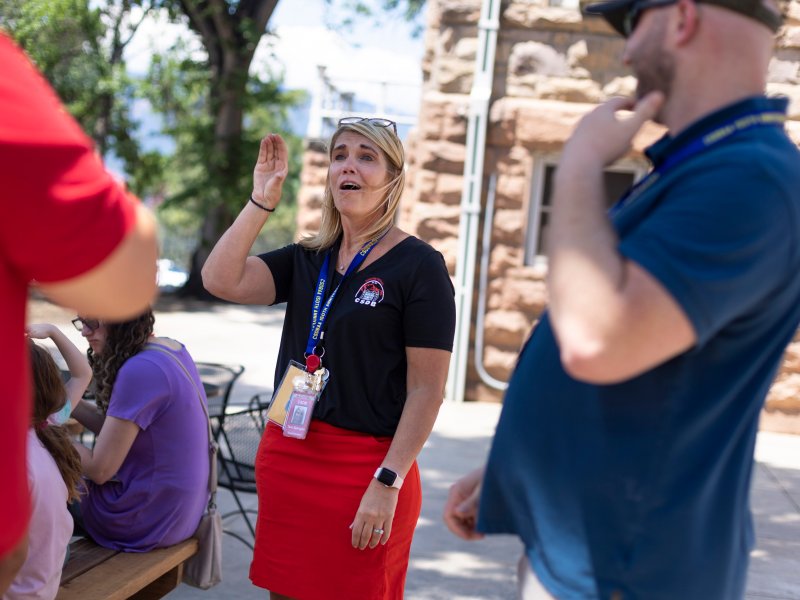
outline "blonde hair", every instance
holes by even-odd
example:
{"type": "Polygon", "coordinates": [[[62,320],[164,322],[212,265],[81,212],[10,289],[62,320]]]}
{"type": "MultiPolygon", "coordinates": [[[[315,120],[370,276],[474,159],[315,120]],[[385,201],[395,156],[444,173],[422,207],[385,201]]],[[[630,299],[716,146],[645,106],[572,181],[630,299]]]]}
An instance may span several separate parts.
{"type": "MultiPolygon", "coordinates": [[[[332,136],[328,148],[329,158],[339,136],[348,131],[364,136],[377,146],[386,160],[389,181],[382,189],[385,195],[378,209],[385,208],[383,215],[375,221],[369,229],[362,233],[364,241],[374,238],[389,230],[397,220],[400,198],[405,184],[404,151],[402,144],[392,128],[377,125],[366,120],[356,123],[350,123],[339,126],[332,136]]],[[[322,204],[322,213],[319,233],[302,238],[299,243],[304,247],[319,251],[332,247],[342,233],[341,216],[334,203],[331,185],[329,168],[322,204]]]]}

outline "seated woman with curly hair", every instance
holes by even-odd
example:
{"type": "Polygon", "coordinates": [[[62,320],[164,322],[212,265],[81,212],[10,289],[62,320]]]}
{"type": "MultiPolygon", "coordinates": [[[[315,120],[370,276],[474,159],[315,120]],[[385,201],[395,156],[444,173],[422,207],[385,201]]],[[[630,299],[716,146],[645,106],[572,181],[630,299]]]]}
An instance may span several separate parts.
{"type": "Polygon", "coordinates": [[[153,336],[154,317],[151,310],[124,323],[108,323],[79,317],[73,321],[91,346],[88,355],[95,379],[97,407],[82,400],[71,415],[98,436],[93,450],[76,443],[88,489],[75,516],[79,525],[100,545],[122,551],[143,552],[177,543],[194,535],[208,501],[209,452],[207,422],[197,394],[206,402],[202,384],[193,360],[183,345],[171,339],[153,336]]]}

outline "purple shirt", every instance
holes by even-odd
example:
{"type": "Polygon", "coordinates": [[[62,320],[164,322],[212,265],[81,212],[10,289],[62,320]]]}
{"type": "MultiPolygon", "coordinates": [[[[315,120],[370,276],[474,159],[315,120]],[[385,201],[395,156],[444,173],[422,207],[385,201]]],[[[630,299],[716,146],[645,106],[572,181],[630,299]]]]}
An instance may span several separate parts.
{"type": "MultiPolygon", "coordinates": [[[[126,361],[120,369],[111,395],[107,415],[134,422],[141,429],[115,477],[101,486],[88,480],[89,494],[82,499],[81,508],[87,531],[98,544],[118,550],[142,552],[174,544],[193,536],[207,505],[209,465],[207,423],[195,388],[174,359],[158,351],[145,349],[126,361]]],[[[191,357],[183,345],[177,353],[159,344],[179,359],[191,375],[206,402],[202,384],[191,357]]]]}

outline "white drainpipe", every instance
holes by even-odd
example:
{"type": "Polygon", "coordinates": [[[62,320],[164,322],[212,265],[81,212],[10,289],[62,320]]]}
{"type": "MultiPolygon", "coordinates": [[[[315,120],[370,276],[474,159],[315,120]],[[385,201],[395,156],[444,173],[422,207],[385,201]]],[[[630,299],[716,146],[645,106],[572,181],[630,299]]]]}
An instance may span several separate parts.
{"type": "Polygon", "coordinates": [[[455,277],[456,325],[453,354],[450,366],[446,399],[450,401],[463,401],[465,391],[475,271],[475,265],[481,204],[486,134],[489,107],[492,89],[501,0],[483,0],[478,28],[478,43],[473,84],[470,95],[464,172],[455,277]]]}
{"type": "Polygon", "coordinates": [[[483,229],[479,285],[479,292],[476,321],[474,364],[481,381],[496,390],[504,391],[508,388],[508,383],[497,379],[491,376],[486,369],[484,363],[484,334],[489,265],[494,208],[496,197],[496,184],[497,176],[494,172],[490,178],[483,229]]]}

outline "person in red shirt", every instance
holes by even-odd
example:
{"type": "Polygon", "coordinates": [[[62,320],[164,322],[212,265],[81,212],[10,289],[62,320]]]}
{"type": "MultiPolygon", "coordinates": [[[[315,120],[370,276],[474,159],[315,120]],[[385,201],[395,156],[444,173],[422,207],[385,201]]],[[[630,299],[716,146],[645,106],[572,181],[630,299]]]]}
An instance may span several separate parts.
{"type": "Polygon", "coordinates": [[[5,215],[0,221],[0,362],[4,367],[7,385],[0,422],[0,470],[3,474],[4,489],[0,497],[0,514],[4,515],[0,536],[0,596],[4,593],[27,554],[26,532],[29,510],[25,454],[27,429],[30,418],[29,366],[24,331],[27,296],[31,283],[52,300],[85,315],[109,320],[129,318],[145,309],[155,295],[157,247],[153,217],[104,168],[89,139],[65,110],[52,89],[23,53],[6,35],[0,33],[0,164],[0,209],[5,215]]]}

